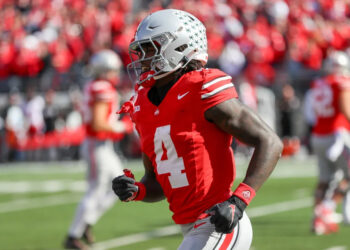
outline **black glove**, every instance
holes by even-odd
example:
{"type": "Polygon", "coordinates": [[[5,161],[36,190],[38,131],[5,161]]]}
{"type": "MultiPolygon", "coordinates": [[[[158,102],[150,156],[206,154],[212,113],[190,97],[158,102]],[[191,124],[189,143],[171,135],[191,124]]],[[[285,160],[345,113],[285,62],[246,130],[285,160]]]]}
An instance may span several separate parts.
{"type": "Polygon", "coordinates": [[[115,193],[119,198],[122,201],[129,201],[134,200],[138,192],[138,187],[139,186],[135,185],[135,180],[132,178],[125,176],[127,175],[122,175],[113,179],[112,184],[112,188],[115,193]]]}
{"type": "Polygon", "coordinates": [[[215,205],[206,212],[211,214],[210,222],[215,225],[215,230],[220,233],[231,233],[238,222],[243,216],[243,212],[247,205],[238,197],[233,195],[227,200],[221,203],[215,205]]]}

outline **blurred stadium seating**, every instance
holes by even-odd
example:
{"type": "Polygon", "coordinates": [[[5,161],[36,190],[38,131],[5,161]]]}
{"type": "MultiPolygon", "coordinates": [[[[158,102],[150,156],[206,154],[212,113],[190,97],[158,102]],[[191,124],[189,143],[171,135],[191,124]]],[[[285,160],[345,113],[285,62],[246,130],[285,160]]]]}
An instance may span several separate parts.
{"type": "MultiPolygon", "coordinates": [[[[120,55],[125,66],[129,63],[128,44],[132,38],[138,23],[147,13],[163,8],[176,8],[185,10],[197,16],[206,25],[209,48],[209,59],[208,67],[218,67],[232,76],[244,102],[262,115],[284,140],[289,148],[285,149],[285,155],[294,155],[307,146],[309,129],[300,112],[302,106],[304,95],[312,79],[323,74],[322,66],[324,60],[332,50],[342,50],[349,54],[350,36],[350,7],[347,1],[337,0],[261,0],[254,1],[228,0],[221,1],[209,0],[172,0],[164,1],[93,0],[89,1],[79,0],[0,0],[0,77],[0,161],[19,160],[40,160],[79,159],[78,146],[83,136],[75,138],[62,134],[80,128],[81,91],[89,76],[86,64],[93,53],[105,48],[111,48],[120,55]],[[35,144],[39,138],[46,143],[35,144]],[[73,146],[75,154],[68,154],[73,146]]],[[[139,150],[134,138],[126,138],[122,144],[123,153],[128,157],[138,156],[139,150]]],[[[126,73],[118,87],[123,99],[129,98],[132,85],[126,73]]]]}

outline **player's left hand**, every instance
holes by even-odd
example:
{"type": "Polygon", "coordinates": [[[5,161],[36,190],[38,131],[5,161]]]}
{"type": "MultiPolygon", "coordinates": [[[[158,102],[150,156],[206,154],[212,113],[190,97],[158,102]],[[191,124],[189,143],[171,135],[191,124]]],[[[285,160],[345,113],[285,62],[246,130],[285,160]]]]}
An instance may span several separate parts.
{"type": "Polygon", "coordinates": [[[231,233],[238,222],[243,216],[243,212],[247,205],[238,197],[233,195],[227,200],[221,203],[215,205],[206,212],[211,215],[210,222],[215,225],[215,230],[220,233],[231,233]]]}
{"type": "Polygon", "coordinates": [[[122,201],[129,201],[134,200],[138,192],[138,187],[135,183],[135,180],[125,175],[121,175],[113,179],[112,184],[112,188],[115,193],[119,198],[122,201]]]}

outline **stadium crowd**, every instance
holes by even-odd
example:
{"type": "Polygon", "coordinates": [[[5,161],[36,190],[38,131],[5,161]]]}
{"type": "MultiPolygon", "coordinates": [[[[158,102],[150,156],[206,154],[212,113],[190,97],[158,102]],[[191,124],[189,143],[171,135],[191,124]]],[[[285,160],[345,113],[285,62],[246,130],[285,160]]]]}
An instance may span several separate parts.
{"type": "MultiPolygon", "coordinates": [[[[258,111],[282,138],[292,138],[285,141],[285,154],[293,154],[299,147],[300,142],[307,145],[308,133],[306,124],[300,117],[304,95],[314,78],[323,74],[323,65],[325,60],[332,51],[337,50],[350,54],[350,0],[174,0],[164,1],[92,0],[88,1],[80,0],[0,0],[0,15],[2,19],[0,26],[0,91],[2,95],[0,104],[1,116],[1,145],[0,150],[1,160],[43,159],[43,156],[31,156],[25,152],[38,152],[42,149],[78,147],[84,136],[82,131],[81,104],[81,91],[89,76],[88,60],[96,52],[107,48],[112,49],[120,55],[124,66],[130,62],[128,45],[133,36],[139,22],[150,12],[164,8],[173,8],[185,10],[197,16],[207,28],[209,67],[218,67],[233,77],[244,103],[258,111]]],[[[125,69],[122,80],[117,87],[122,100],[128,99],[132,86],[125,69]]],[[[128,145],[129,155],[137,155],[137,146],[134,141],[129,139],[133,146],[128,145]]],[[[57,159],[57,152],[50,158],[57,159]]],[[[71,150],[62,150],[64,154],[71,150]]]]}

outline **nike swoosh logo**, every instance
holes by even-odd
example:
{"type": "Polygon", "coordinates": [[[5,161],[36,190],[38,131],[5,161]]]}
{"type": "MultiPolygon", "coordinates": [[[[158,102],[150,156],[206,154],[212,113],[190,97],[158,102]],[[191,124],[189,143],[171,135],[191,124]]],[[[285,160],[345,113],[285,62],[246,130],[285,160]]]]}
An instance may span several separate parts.
{"type": "Polygon", "coordinates": [[[178,99],[179,100],[186,96],[190,91],[187,92],[181,95],[179,93],[177,97],[178,99]]]}
{"type": "Polygon", "coordinates": [[[196,224],[192,227],[195,229],[207,223],[205,222],[201,222],[203,223],[196,224]]]}
{"type": "Polygon", "coordinates": [[[154,26],[149,26],[149,29],[154,29],[160,26],[161,25],[158,25],[154,26]]]}

